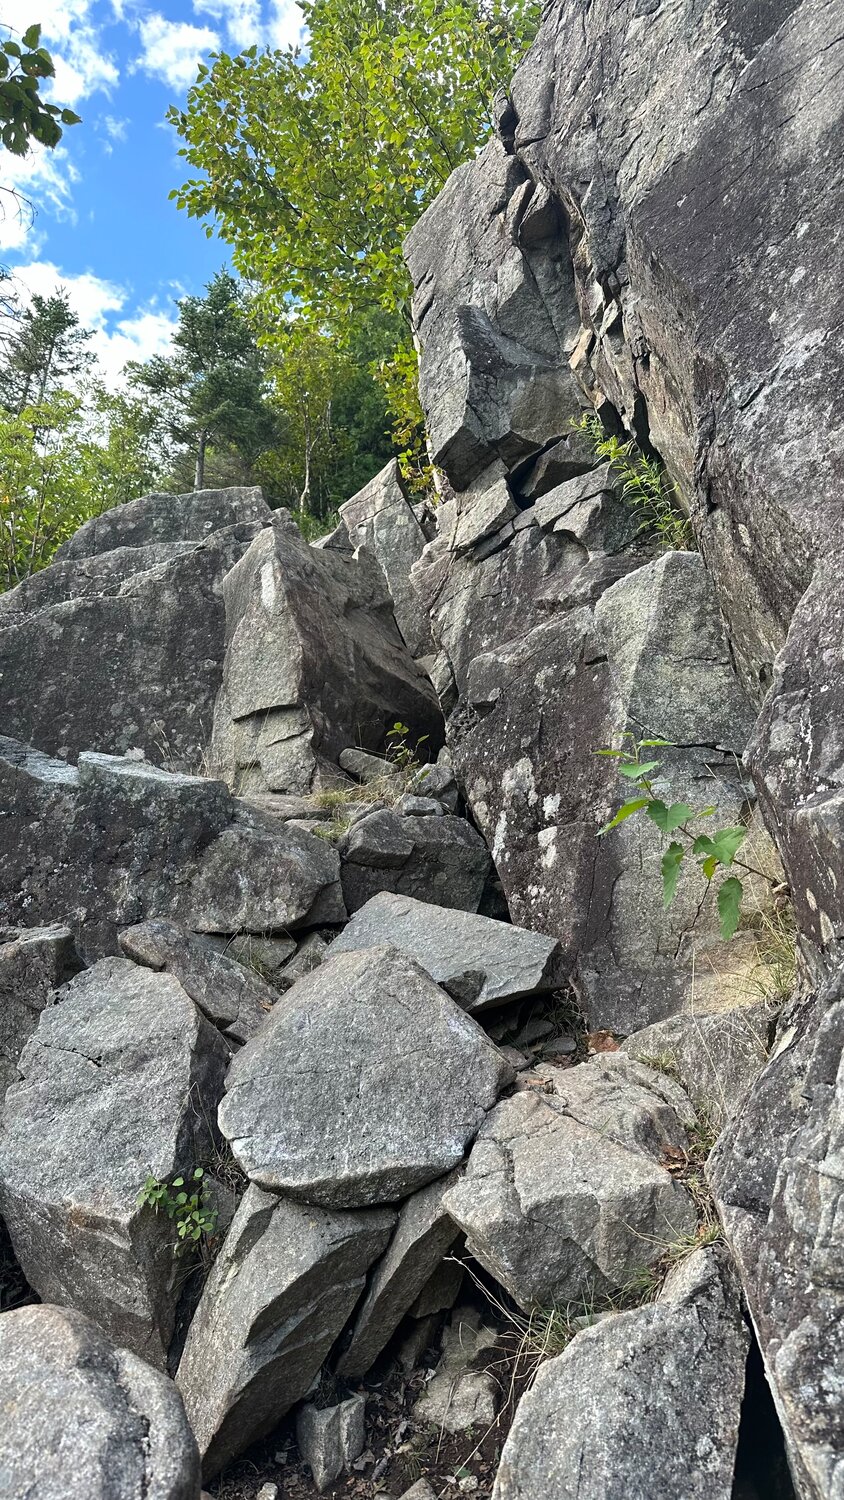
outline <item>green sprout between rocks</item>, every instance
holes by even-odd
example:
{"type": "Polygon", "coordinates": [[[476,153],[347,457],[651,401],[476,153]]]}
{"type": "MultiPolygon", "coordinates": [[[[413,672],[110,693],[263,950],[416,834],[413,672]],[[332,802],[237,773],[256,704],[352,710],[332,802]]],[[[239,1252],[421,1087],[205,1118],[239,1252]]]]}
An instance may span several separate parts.
{"type": "Polygon", "coordinates": [[[208,1205],[204,1169],[196,1167],[185,1176],[179,1175],[168,1182],[149,1174],[137,1196],[138,1205],[151,1207],[156,1214],[162,1213],[175,1224],[176,1237],[173,1254],[177,1258],[200,1245],[203,1239],[212,1236],[216,1227],[218,1214],[216,1209],[208,1205]]]}
{"type": "MultiPolygon", "coordinates": [[[[597,751],[598,755],[616,759],[618,773],[634,793],[598,832],[601,838],[633,815],[645,814],[669,841],[661,859],[664,909],[668,910],[674,899],[682,866],[693,859],[707,882],[711,882],[717,871],[740,869],[747,874],[754,874],[773,885],[772,877],[737,857],[748,833],[745,825],[731,825],[706,833],[699,831],[700,822],[715,815],[717,809],[712,806],[696,808],[686,802],[667,803],[656,794],[652,778],[661,765],[658,760],[643,758],[642,752],[660,748],[674,748],[664,739],[637,739],[631,732],[624,736],[625,747],[620,749],[605,748],[597,751]]],[[[733,872],[719,886],[716,899],[722,939],[729,942],[738,928],[744,891],[742,879],[733,872]]]]}
{"type": "Polygon", "coordinates": [[[681,511],[674,498],[676,487],[667,477],[660,463],[643,455],[632,438],[625,441],[606,431],[599,417],[593,413],[584,413],[580,419],[572,422],[573,428],[587,438],[597,458],[606,462],[621,481],[621,497],[642,517],[639,531],[655,533],[667,550],[695,550],[695,541],[690,521],[681,511]]]}

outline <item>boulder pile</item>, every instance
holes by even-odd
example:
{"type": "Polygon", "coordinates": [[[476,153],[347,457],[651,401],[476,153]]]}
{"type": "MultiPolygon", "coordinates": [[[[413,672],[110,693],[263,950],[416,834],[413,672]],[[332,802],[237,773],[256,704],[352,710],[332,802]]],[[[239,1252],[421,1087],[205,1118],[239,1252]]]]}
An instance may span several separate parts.
{"type": "Polygon", "coordinates": [[[413,501],[394,462],[342,506],[339,527],[313,545],[254,488],[143,497],[87,523],[46,568],[0,601],[0,1496],[146,1500],[332,1495],[345,1500],[735,1500],[739,1496],[840,1500],[844,1490],[844,1077],[841,417],[841,115],[839,19],[823,0],[784,4],[549,0],[536,43],[495,105],[495,133],[423,214],[405,244],[437,494],[413,501]],[[738,929],[725,941],[737,873],[744,887],[738,929]]]}

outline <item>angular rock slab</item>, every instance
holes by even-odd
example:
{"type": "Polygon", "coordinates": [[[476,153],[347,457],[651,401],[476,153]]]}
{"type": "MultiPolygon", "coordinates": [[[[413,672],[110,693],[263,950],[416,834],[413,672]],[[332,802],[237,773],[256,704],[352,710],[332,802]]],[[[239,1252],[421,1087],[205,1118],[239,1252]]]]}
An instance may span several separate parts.
{"type": "Polygon", "coordinates": [[[154,919],[124,930],[117,935],[120,948],[132,961],[156,971],[165,971],[173,975],[201,1011],[230,1038],[242,1043],[259,1028],[278,998],[278,992],[255,972],[214,949],[175,923],[166,919],[154,919]]]}
{"type": "Polygon", "coordinates": [[[445,1195],[444,1206],[466,1234],[467,1248],[528,1312],[623,1289],[642,1268],[657,1260],[667,1244],[694,1230],[697,1219],[690,1197],[653,1158],[636,1148],[632,1150],[553,1107],[553,1101],[531,1092],[521,1092],[499,1104],[480,1131],[462,1179],[445,1195]]]}
{"type": "Polygon", "coordinates": [[[411,570],[425,546],[426,538],[412,506],[404,493],[397,461],[392,459],[364,488],[339,508],[353,548],[365,547],[374,553],[392,600],[397,624],[407,647],[415,659],[433,650],[429,619],[410,581],[411,570]]]}
{"type": "Polygon", "coordinates": [[[296,1438],[301,1458],[310,1466],[317,1490],[322,1494],[333,1481],[359,1457],[364,1448],[366,1396],[359,1394],[332,1407],[318,1408],[312,1404],[305,1405],[297,1414],[296,1438]]]}
{"type": "Polygon", "coordinates": [[[380,893],[358,910],[333,946],[334,954],[389,943],[414,959],[470,1014],[516,997],[551,990],[556,982],[559,945],[553,938],[472,913],[451,910],[404,896],[380,893]]]}
{"type": "Polygon", "coordinates": [[[492,863],[483,839],[465,819],[445,814],[439,817],[401,816],[398,812],[384,809],[369,814],[353,826],[341,849],[343,895],[349,912],[357,911],[382,890],[452,909],[477,912],[492,863]]]}
{"type": "Polygon", "coordinates": [[[448,1178],[432,1183],[412,1196],[401,1208],[395,1233],[386,1253],[371,1275],[366,1297],[358,1313],[350,1344],[337,1363],[337,1374],[352,1379],[365,1375],[388,1342],[401,1320],[424,1289],[459,1235],[459,1230],[442,1206],[444,1193],[455,1180],[453,1174],[448,1178]]]}
{"type": "Polygon", "coordinates": [[[68,927],[54,926],[0,930],[0,1102],[10,1082],[17,1078],[17,1063],[24,1046],[37,1027],[39,1015],[54,993],[80,966],[75,952],[72,934],[68,927]]]}
{"type": "Polygon", "coordinates": [[[271,512],[259,487],[231,487],[217,490],[207,489],[180,494],[154,493],[116,507],[86,522],[56,552],[57,561],[63,562],[101,555],[119,547],[140,549],[156,543],[200,543],[213,533],[238,523],[270,523],[271,512]]]}
{"type": "Polygon", "coordinates": [[[275,1426],[291,1407],[305,1396],[363,1289],[366,1271],[385,1246],[396,1217],[386,1209],[354,1213],[325,1212],[252,1187],[246,1191],[212,1270],[190,1328],[176,1379],[203,1458],[203,1477],[209,1480],[234,1457],[275,1426]]]}
{"type": "Polygon", "coordinates": [[[735,1257],[785,1439],[792,1474],[800,1500],[837,1496],[844,1483],[844,1414],[840,1394],[844,1371],[844,1195],[841,1163],[844,1146],[844,972],[839,968],[819,993],[797,999],[782,1015],[772,1056],[708,1159],[707,1172],[729,1245],[735,1257]]]}
{"type": "Polygon", "coordinates": [[[215,707],[212,759],[232,788],[245,793],[273,791],[303,794],[337,780],[336,757],[352,743],[368,751],[383,751],[388,730],[397,719],[409,725],[413,741],[426,734],[435,748],[442,741],[442,724],[433,689],[415,664],[396,626],[391,599],[375,558],[364,550],[359,556],[310,547],[286,512],[275,512],[273,523],[225,578],[227,643],[222,688],[215,707]]]}
{"type": "Polygon", "coordinates": [[[60,1003],[45,1010],[19,1061],[20,1081],[9,1087],[0,1135],[0,1203],[18,1260],[41,1299],[69,1306],[90,1316],[110,1337],[162,1368],[172,1336],[179,1288],[178,1263],[173,1264],[174,1230],[170,1220],[138,1205],[137,1196],[149,1172],[163,1180],[207,1162],[213,1143],[213,1122],[230,1053],[225,1041],[200,1013],[174,977],[144,970],[124,959],[106,959],[74,978],[61,994],[60,1003]]]}
{"type": "Polygon", "coordinates": [[[198,1500],[200,1479],[197,1446],[185,1416],[183,1404],[172,1382],[124,1348],[116,1347],[89,1319],[64,1307],[30,1306],[5,1313],[0,1321],[0,1494],[7,1500],[26,1495],[43,1500],[64,1500],[71,1495],[99,1500],[198,1500]]]}
{"type": "Polygon", "coordinates": [[[410,958],[389,947],[329,956],[315,972],[299,980],[232,1064],[219,1114],[220,1127],[245,1171],[258,1184],[325,1207],[358,1207],[400,1199],[456,1166],[503,1087],[512,1079],[512,1070],[478,1026],[455,1005],[410,958]]]}
{"type": "Polygon", "coordinates": [[[531,1390],[522,1398],[501,1457],[492,1500],[678,1500],[731,1500],[748,1338],[742,1318],[739,1293],[725,1257],[710,1249],[695,1252],[673,1269],[656,1303],[631,1312],[611,1315],[577,1335],[563,1354],[541,1365],[531,1390]]]}

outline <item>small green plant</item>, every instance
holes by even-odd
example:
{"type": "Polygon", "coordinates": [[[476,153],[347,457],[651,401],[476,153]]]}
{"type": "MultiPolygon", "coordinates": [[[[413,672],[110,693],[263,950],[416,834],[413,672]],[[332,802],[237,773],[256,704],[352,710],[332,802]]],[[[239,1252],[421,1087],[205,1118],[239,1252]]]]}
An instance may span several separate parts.
{"type": "Polygon", "coordinates": [[[673,498],[676,488],[658,462],[643,455],[632,438],[624,441],[606,431],[599,417],[593,413],[586,413],[572,423],[573,428],[585,435],[597,458],[608,463],[620,480],[622,498],[642,517],[639,532],[654,532],[668,550],[693,550],[695,545],[691,524],[673,498]]]}
{"type": "Polygon", "coordinates": [[[186,1176],[179,1175],[169,1182],[157,1178],[150,1172],[138,1193],[137,1200],[140,1205],[151,1207],[156,1214],[163,1214],[175,1224],[176,1238],[173,1255],[178,1258],[214,1233],[218,1217],[217,1210],[208,1204],[204,1168],[196,1167],[186,1176]]]}
{"type": "MultiPolygon", "coordinates": [[[[595,753],[618,760],[617,771],[636,795],[626,800],[610,821],[599,830],[599,837],[604,836],[631,816],[641,813],[650,818],[664,836],[670,839],[661,860],[664,908],[669,908],[675,896],[682,865],[688,854],[695,860],[706,881],[710,883],[718,870],[738,868],[774,884],[773,877],[736,857],[749,832],[745,825],[731,825],[703,834],[698,826],[703,820],[713,816],[718,809],[711,806],[696,808],[685,802],[667,803],[656,794],[652,778],[660,765],[660,761],[642,758],[642,752],[658,748],[673,748],[665,739],[638,740],[629,731],[624,737],[624,749],[604,748],[595,753]]],[[[722,939],[730,941],[740,921],[743,884],[739,876],[731,873],[718,887],[717,906],[722,939]]]]}
{"type": "Polygon", "coordinates": [[[387,735],[387,755],[404,775],[408,776],[421,768],[421,763],[418,757],[419,748],[428,741],[429,735],[423,735],[417,740],[415,749],[411,747],[409,740],[410,728],[405,724],[397,720],[387,735]]]}

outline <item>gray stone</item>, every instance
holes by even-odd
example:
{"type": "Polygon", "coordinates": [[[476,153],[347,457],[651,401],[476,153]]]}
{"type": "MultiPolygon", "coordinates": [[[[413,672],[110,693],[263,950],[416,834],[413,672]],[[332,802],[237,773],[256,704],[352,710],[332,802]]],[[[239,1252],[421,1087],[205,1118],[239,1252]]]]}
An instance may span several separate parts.
{"type": "Polygon", "coordinates": [[[355,748],[346,748],[339,753],[338,760],[339,766],[357,778],[359,782],[368,783],[377,782],[385,779],[389,781],[397,779],[397,764],[383,757],[355,748]]]}
{"type": "Polygon", "coordinates": [[[677,1078],[687,1092],[699,1114],[720,1130],[737,1112],[750,1087],[765,1065],[769,1048],[769,1033],[773,1027],[773,1015],[764,1003],[707,1014],[688,1013],[667,1019],[632,1035],[622,1045],[623,1051],[651,1066],[658,1066],[677,1078]]]}
{"type": "Polygon", "coordinates": [[[466,820],[448,814],[438,818],[401,815],[397,812],[385,809],[371,813],[354,825],[342,846],[342,890],[348,912],[354,913],[382,890],[459,910],[477,912],[491,866],[490,855],[482,838],[466,820]]]}
{"type": "Polygon", "coordinates": [[[438,800],[448,812],[456,813],[459,801],[459,789],[452,768],[445,764],[429,764],[420,768],[411,781],[411,791],[417,795],[438,800]]]}
{"type": "Polygon", "coordinates": [[[449,1258],[441,1262],[425,1284],[409,1310],[409,1315],[415,1319],[426,1319],[437,1313],[450,1309],[455,1303],[460,1293],[464,1277],[464,1267],[457,1259],[449,1258]]]}
{"type": "Polygon", "coordinates": [[[67,927],[55,926],[0,930],[0,1104],[7,1087],[18,1076],[17,1063],[24,1046],[37,1027],[40,1013],[51,1000],[53,994],[80,966],[75,953],[72,933],[67,927]]]}
{"type": "Polygon", "coordinates": [[[204,935],[204,940],[218,951],[231,956],[234,960],[263,978],[276,989],[282,988],[281,975],[291,957],[295,954],[297,946],[295,937],[261,937],[251,933],[241,933],[227,937],[211,934],[204,935]]]}
{"type": "Polygon", "coordinates": [[[403,795],[396,804],[395,810],[402,816],[430,817],[431,816],[443,816],[445,811],[443,805],[436,799],[407,793],[403,795]]]}
{"type": "Polygon", "coordinates": [[[386,1245],[395,1216],[385,1209],[354,1213],[324,1212],[250,1186],[240,1205],[225,1242],[215,1262],[191,1325],[176,1379],[203,1458],[203,1477],[208,1480],[253,1442],[271,1430],[295,1403],[305,1396],[363,1289],[366,1270],[386,1245]]]}
{"type": "Polygon", "coordinates": [[[663,1252],[666,1244],[693,1230],[697,1220],[690,1197],[650,1155],[635,1147],[631,1149],[597,1129],[554,1107],[553,1101],[532,1092],[522,1092],[499,1104],[480,1131],[463,1178],[446,1195],[444,1206],[467,1235],[467,1248],[527,1311],[619,1291],[663,1252]]]}
{"type": "Polygon", "coordinates": [[[373,1270],[365,1299],[357,1316],[350,1345],[338,1361],[337,1373],[351,1380],[366,1374],[457,1238],[460,1232],[443,1208],[443,1196],[454,1179],[450,1177],[431,1184],[412,1196],[401,1208],[395,1234],[383,1258],[373,1270]]]}
{"type": "Polygon", "coordinates": [[[151,969],[171,973],[189,996],[210,1020],[234,1040],[244,1042],[261,1026],[279,994],[257,974],[166,919],[156,919],[125,930],[118,934],[120,949],[132,960],[151,969]]]}
{"type": "Polygon", "coordinates": [[[657,1302],[630,1312],[611,1315],[577,1335],[563,1354],[540,1365],[532,1387],[522,1399],[503,1451],[492,1500],[538,1500],[553,1496],[565,1500],[668,1500],[731,1500],[748,1339],[735,1280],[725,1258],[710,1248],[690,1255],[671,1272],[657,1302]]]}
{"type": "Polygon", "coordinates": [[[518,513],[502,464],[497,463],[486,469],[468,488],[454,494],[457,518],[452,546],[457,553],[470,550],[483,540],[500,532],[507,522],[512,521],[518,513]]]}
{"type": "Polygon", "coordinates": [[[818,993],[800,997],[783,1013],[773,1054],[709,1158],[707,1170],[727,1239],[738,1265],[749,1310],[784,1435],[796,1491],[802,1500],[838,1495],[844,1475],[844,1421],[840,1393],[844,1364],[844,1295],[842,1291],[842,1193],[841,1154],[844,1137],[844,985],[840,968],[818,993]]]}
{"type": "Polygon", "coordinates": [[[685,1089],[673,1078],[620,1051],[594,1054],[585,1065],[563,1068],[541,1063],[533,1071],[543,1082],[543,1100],[596,1133],[630,1150],[637,1150],[659,1161],[666,1148],[685,1148],[688,1143],[687,1131],[696,1125],[696,1112],[685,1089]]]}
{"type": "Polygon", "coordinates": [[[259,523],[265,526],[271,519],[271,513],[259,487],[233,487],[226,489],[193,491],[178,495],[154,493],[108,510],[84,523],[57,551],[56,558],[61,562],[91,557],[109,552],[118,547],[141,549],[156,543],[201,543],[213,533],[239,523],[259,523]]]}
{"type": "Polygon", "coordinates": [[[476,1308],[466,1307],[455,1310],[443,1337],[442,1354],[436,1372],[413,1407],[414,1419],[455,1435],[479,1425],[488,1429],[495,1420],[500,1399],[500,1389],[493,1375],[483,1368],[475,1368],[486,1362],[500,1340],[497,1330],[482,1323],[476,1308]]]}
{"type": "Polygon", "coordinates": [[[330,943],[318,933],[307,933],[297,947],[295,953],[283,966],[278,976],[278,983],[281,988],[287,989],[299,979],[313,972],[324,960],[328,952],[330,943]]]}
{"type": "Polygon", "coordinates": [[[4,1313],[0,1325],[0,1493],[7,1500],[25,1496],[46,1500],[64,1500],[71,1495],[100,1500],[199,1500],[199,1457],[180,1397],[172,1382],[124,1348],[115,1347],[89,1319],[64,1307],[29,1306],[4,1313]]]}
{"type": "MultiPolygon", "coordinates": [[[[119,564],[109,572],[102,557],[94,579],[89,564],[63,564],[60,586],[52,592],[70,596],[28,612],[0,614],[0,717],[5,731],[47,752],[74,759],[87,747],[118,754],[134,747],[143,749],[149,761],[195,772],[206,762],[211,736],[214,702],[221,680],[226,627],[221,581],[263,528],[256,522],[245,522],[214,533],[208,539],[142,571],[130,571],[132,548],[122,548],[119,564]],[[72,575],[80,567],[85,576],[83,592],[75,595],[72,575]]],[[[118,517],[128,506],[108,514],[118,517]]]]}
{"type": "Polygon", "coordinates": [[[0,1139],[0,1204],[19,1263],[39,1297],[85,1312],[112,1338],[162,1368],[172,1336],[180,1282],[173,1223],[137,1202],[148,1173],[162,1181],[208,1162],[217,1135],[213,1124],[230,1050],[171,975],[157,974],[117,958],[104,960],[72,980],[60,995],[61,1003],[42,1012],[38,1028],[19,1059],[20,1079],[8,1089],[0,1139]]]}
{"type": "Polygon", "coordinates": [[[552,990],[557,982],[559,946],[554,939],[472,913],[456,911],[384,892],[372,898],[356,912],[332,948],[337,953],[389,943],[411,956],[466,1010],[473,1013],[520,996],[552,990]]]}
{"type": "Polygon", "coordinates": [[[404,1492],[400,1500],[436,1500],[435,1490],[423,1479],[416,1482],[411,1488],[404,1492]]]}
{"type": "Polygon", "coordinates": [[[595,459],[588,441],[580,432],[573,430],[543,452],[531,465],[519,482],[519,491],[524,500],[534,501],[556,488],[592,469],[595,459]]]}
{"type": "Polygon", "coordinates": [[[309,547],[286,512],[276,511],[272,523],[224,580],[227,644],[222,688],[215,708],[212,758],[233,788],[248,794],[269,791],[302,794],[337,782],[336,759],[352,743],[367,751],[381,750],[393,722],[407,723],[414,740],[427,734],[436,747],[442,740],[441,722],[433,690],[414,662],[400,635],[378,563],[366,550],[356,555],[309,547]]]}
{"type": "Polygon", "coordinates": [[[227,1092],[219,1112],[220,1127],[245,1171],[260,1185],[329,1207],[356,1207],[401,1198],[457,1165],[484,1117],[513,1074],[479,1027],[445,996],[417,964],[396,950],[387,947],[330,956],[314,973],[298,981],[255,1038],[234,1059],[227,1078],[227,1092]]]}
{"type": "Polygon", "coordinates": [[[360,1393],[332,1407],[318,1408],[312,1404],[304,1405],[297,1414],[296,1438],[301,1458],[310,1466],[318,1493],[322,1493],[362,1454],[365,1438],[365,1419],[366,1397],[360,1393]]]}
{"type": "Polygon", "coordinates": [[[428,618],[410,581],[411,568],[421,554],[426,540],[424,531],[403,489],[397,461],[392,459],[364,488],[340,507],[340,514],[354,548],[365,547],[373,553],[381,570],[392,601],[397,624],[411,655],[417,658],[433,649],[428,618]]]}
{"type": "Polygon", "coordinates": [[[48,606],[91,595],[111,597],[118,595],[125,581],[137,574],[148,572],[196,549],[197,542],[181,541],[177,542],[155,542],[134,547],[117,545],[114,550],[96,554],[76,560],[55,561],[0,596],[0,619],[5,623],[14,623],[14,617],[32,614],[48,606]]]}

